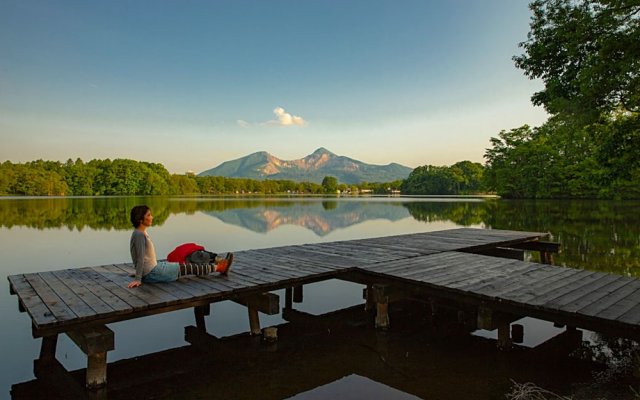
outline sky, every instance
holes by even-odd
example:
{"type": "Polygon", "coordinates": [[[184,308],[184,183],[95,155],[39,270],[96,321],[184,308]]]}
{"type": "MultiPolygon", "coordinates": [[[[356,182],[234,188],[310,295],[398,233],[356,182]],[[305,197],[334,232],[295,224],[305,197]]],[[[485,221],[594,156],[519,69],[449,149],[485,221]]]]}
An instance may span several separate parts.
{"type": "Polygon", "coordinates": [[[538,127],[548,118],[544,110],[531,104],[531,95],[542,88],[540,81],[531,81],[515,67],[511,57],[523,53],[518,44],[526,39],[530,21],[528,0],[239,0],[218,1],[112,0],[0,0],[0,161],[24,162],[40,159],[48,160],[124,158],[161,163],[172,173],[199,172],[258,151],[266,151],[283,160],[300,159],[320,147],[371,164],[399,163],[412,168],[423,165],[450,165],[463,159],[481,163],[490,138],[525,124],[538,127]]]}

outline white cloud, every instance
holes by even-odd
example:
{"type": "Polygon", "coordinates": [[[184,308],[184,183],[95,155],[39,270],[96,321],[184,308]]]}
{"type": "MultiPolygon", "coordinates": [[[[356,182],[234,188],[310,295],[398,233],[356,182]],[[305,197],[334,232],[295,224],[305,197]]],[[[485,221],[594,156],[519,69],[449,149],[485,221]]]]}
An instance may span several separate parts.
{"type": "Polygon", "coordinates": [[[273,111],[277,118],[277,119],[256,123],[251,123],[240,119],[236,121],[237,125],[243,128],[253,126],[305,126],[307,123],[302,117],[293,115],[287,112],[284,108],[280,107],[276,107],[273,111]]]}
{"type": "Polygon", "coordinates": [[[302,126],[306,124],[306,123],[302,117],[298,116],[290,115],[292,114],[286,112],[284,108],[280,107],[276,107],[273,111],[277,117],[277,121],[268,121],[273,122],[281,126],[289,126],[293,125],[302,126]]]}

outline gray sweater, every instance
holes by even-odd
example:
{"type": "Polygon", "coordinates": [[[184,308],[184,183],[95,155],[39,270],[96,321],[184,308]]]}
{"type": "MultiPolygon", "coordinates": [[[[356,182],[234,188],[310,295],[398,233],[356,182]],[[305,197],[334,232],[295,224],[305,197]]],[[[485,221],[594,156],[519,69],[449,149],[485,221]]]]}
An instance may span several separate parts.
{"type": "Polygon", "coordinates": [[[135,269],[135,279],[140,281],[144,275],[148,274],[157,264],[155,249],[153,243],[150,238],[145,232],[135,229],[131,235],[130,244],[130,249],[132,261],[135,269]]]}

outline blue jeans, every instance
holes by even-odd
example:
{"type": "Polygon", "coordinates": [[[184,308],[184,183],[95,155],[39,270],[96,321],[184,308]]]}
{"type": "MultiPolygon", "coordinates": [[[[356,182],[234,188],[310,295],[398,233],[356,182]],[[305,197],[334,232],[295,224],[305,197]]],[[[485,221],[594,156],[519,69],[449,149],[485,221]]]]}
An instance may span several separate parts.
{"type": "Polygon", "coordinates": [[[179,278],[180,274],[180,265],[176,262],[161,261],[146,275],[142,276],[142,282],[145,283],[170,282],[175,281],[179,278]]]}

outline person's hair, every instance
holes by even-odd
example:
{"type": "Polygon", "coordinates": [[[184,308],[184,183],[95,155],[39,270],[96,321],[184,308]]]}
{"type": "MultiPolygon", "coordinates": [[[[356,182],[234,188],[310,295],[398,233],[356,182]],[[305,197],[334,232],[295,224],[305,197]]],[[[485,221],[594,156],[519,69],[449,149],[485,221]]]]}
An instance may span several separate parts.
{"type": "Polygon", "coordinates": [[[135,206],[131,209],[130,216],[130,220],[134,228],[138,228],[143,220],[145,215],[150,209],[147,205],[137,205],[139,206],[135,206]]]}

